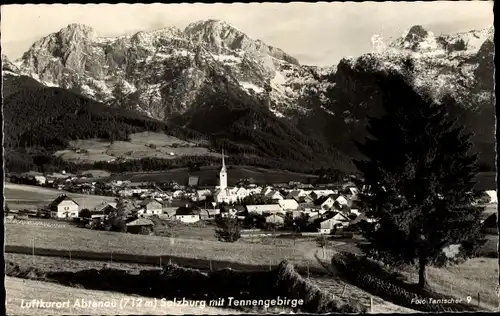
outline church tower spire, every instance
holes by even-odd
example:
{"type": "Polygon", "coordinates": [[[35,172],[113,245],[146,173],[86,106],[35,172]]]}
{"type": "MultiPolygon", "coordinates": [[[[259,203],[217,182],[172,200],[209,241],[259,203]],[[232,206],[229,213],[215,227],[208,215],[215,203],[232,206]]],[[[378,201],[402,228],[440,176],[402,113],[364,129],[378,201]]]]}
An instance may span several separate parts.
{"type": "Polygon", "coordinates": [[[224,151],[222,148],[222,170],[226,170],[225,162],[224,151]]]}
{"type": "Polygon", "coordinates": [[[220,185],[219,186],[221,190],[223,190],[227,188],[227,173],[224,156],[224,151],[222,148],[222,166],[219,177],[220,183],[220,185]]]}

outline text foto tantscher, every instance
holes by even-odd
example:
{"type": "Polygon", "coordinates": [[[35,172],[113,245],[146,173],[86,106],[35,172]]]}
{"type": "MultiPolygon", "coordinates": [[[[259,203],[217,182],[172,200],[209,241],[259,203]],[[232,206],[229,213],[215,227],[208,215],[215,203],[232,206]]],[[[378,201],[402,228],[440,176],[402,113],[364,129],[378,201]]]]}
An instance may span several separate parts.
{"type": "MultiPolygon", "coordinates": [[[[160,299],[128,298],[124,298],[119,300],[97,300],[81,299],[57,301],[46,301],[41,299],[21,300],[21,308],[30,309],[47,309],[56,308],[54,309],[71,308],[134,308],[148,307],[146,308],[165,307],[186,306],[204,308],[206,307],[207,302],[203,300],[191,300],[183,298],[179,299],[168,300],[164,298],[160,299]]],[[[304,303],[302,299],[295,299],[283,298],[279,297],[272,299],[238,300],[233,297],[222,298],[211,300],[207,304],[212,307],[233,306],[261,306],[267,308],[273,306],[289,306],[293,308],[304,303]]]]}

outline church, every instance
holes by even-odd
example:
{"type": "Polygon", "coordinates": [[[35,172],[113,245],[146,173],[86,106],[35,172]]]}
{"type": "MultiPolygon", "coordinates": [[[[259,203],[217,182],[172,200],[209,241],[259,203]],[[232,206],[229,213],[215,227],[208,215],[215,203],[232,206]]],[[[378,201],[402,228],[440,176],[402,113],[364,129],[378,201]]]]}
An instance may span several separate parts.
{"type": "Polygon", "coordinates": [[[225,165],[224,152],[222,149],[222,166],[221,170],[219,174],[219,185],[214,193],[214,200],[218,203],[222,203],[224,202],[228,204],[236,202],[238,200],[238,196],[236,193],[237,188],[228,188],[227,183],[227,170],[225,165]]]}

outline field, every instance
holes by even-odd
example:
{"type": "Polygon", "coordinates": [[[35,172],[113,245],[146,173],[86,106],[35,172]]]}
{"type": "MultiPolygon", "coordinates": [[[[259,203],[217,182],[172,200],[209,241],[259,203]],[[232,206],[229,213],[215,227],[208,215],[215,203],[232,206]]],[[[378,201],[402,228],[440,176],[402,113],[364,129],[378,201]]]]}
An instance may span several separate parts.
{"type": "MultiPolygon", "coordinates": [[[[499,300],[495,291],[499,283],[498,272],[498,259],[486,258],[480,258],[470,259],[461,264],[442,268],[428,267],[428,280],[431,287],[437,292],[454,296],[465,301],[469,295],[472,299],[472,304],[477,304],[478,292],[480,297],[480,306],[485,307],[491,310],[496,310],[499,304],[499,300]]],[[[417,283],[417,273],[406,274],[409,280],[417,283]]]]}
{"type": "MultiPolygon", "coordinates": [[[[158,270],[160,265],[156,266],[112,262],[108,262],[85,260],[78,260],[66,258],[37,256],[9,253],[5,253],[5,259],[11,262],[15,262],[22,270],[28,270],[33,267],[43,272],[75,272],[90,269],[99,269],[103,268],[104,264],[109,268],[129,271],[136,274],[143,270],[158,270]]],[[[316,275],[307,279],[313,284],[333,295],[340,297],[345,283],[337,278],[332,279],[329,275],[321,277],[316,275]]],[[[385,301],[377,297],[374,297],[374,312],[381,313],[400,312],[413,312],[413,310],[395,305],[385,301]]],[[[371,295],[353,286],[349,285],[345,293],[344,298],[351,298],[365,306],[369,306],[371,295]]]]}
{"type": "MultiPolygon", "coordinates": [[[[218,175],[220,171],[219,167],[203,167],[198,171],[190,171],[186,168],[180,168],[163,171],[127,173],[113,175],[109,178],[112,180],[128,180],[132,182],[145,182],[149,181],[164,182],[172,180],[182,184],[186,184],[188,180],[189,175],[199,177],[199,186],[213,186],[218,185],[218,175]]],[[[273,170],[249,166],[230,166],[228,169],[228,185],[235,185],[240,179],[251,179],[257,184],[287,183],[290,181],[299,181],[306,184],[311,179],[315,179],[317,176],[278,170],[273,170]]]]}
{"type": "Polygon", "coordinates": [[[319,268],[313,257],[302,249],[292,248],[285,246],[238,243],[226,243],[215,241],[147,236],[81,229],[77,228],[60,228],[56,229],[40,226],[25,226],[13,223],[6,223],[6,253],[8,247],[15,246],[28,249],[30,253],[34,241],[36,248],[43,248],[48,253],[56,251],[55,255],[60,255],[57,249],[67,255],[70,249],[75,257],[79,251],[81,256],[91,258],[109,258],[121,256],[125,260],[133,262],[139,262],[142,256],[151,260],[162,256],[165,261],[170,259],[182,265],[186,264],[198,268],[209,268],[211,263],[218,267],[228,266],[241,269],[264,269],[272,265],[276,265],[284,259],[289,259],[291,263],[303,268],[307,266],[319,268]]]}
{"type": "Polygon", "coordinates": [[[93,163],[99,161],[108,161],[114,159],[130,159],[153,158],[170,159],[187,155],[191,156],[195,155],[206,156],[220,154],[211,152],[206,147],[199,147],[197,143],[183,141],[177,138],[160,133],[148,132],[130,134],[130,141],[116,141],[112,143],[110,141],[99,139],[77,140],[70,142],[70,148],[58,151],[53,154],[65,160],[77,163],[93,163]]]}
{"type": "Polygon", "coordinates": [[[14,184],[10,183],[4,183],[4,192],[5,200],[11,209],[32,209],[46,206],[61,194],[65,194],[74,199],[80,205],[80,209],[86,208],[91,209],[104,202],[110,202],[114,201],[114,197],[80,194],[70,193],[65,191],[34,186],[14,184]]]}
{"type": "Polygon", "coordinates": [[[189,307],[180,307],[174,306],[170,307],[134,306],[130,304],[123,308],[118,307],[97,307],[93,308],[77,307],[72,306],[76,299],[83,300],[93,300],[105,302],[115,302],[119,307],[120,301],[131,300],[153,301],[152,299],[104,291],[90,290],[64,286],[52,283],[9,277],[5,277],[6,301],[6,314],[9,315],[173,315],[196,314],[198,315],[209,314],[217,315],[222,314],[239,314],[240,312],[233,310],[208,307],[203,308],[189,307]],[[47,302],[59,302],[70,301],[70,307],[57,308],[31,309],[21,307],[22,299],[26,302],[35,299],[47,302]]]}

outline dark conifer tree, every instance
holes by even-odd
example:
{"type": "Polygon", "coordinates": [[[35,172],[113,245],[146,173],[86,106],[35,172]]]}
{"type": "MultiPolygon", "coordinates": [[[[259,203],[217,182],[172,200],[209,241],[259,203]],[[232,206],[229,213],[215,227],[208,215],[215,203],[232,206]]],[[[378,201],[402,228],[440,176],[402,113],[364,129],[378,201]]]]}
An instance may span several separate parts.
{"type": "Polygon", "coordinates": [[[379,118],[369,118],[370,123],[368,129],[371,136],[367,138],[364,144],[356,144],[367,159],[355,162],[363,177],[363,183],[371,188],[369,192],[361,194],[361,199],[366,208],[367,217],[376,220],[371,223],[365,222],[361,226],[364,237],[370,242],[366,245],[360,245],[365,254],[392,265],[404,263],[417,263],[419,268],[419,288],[427,287],[426,265],[439,265],[450,260],[443,254],[443,249],[450,245],[461,244],[460,258],[471,257],[484,240],[480,232],[480,216],[483,208],[472,206],[473,197],[470,193],[473,189],[477,166],[477,155],[471,154],[471,135],[450,120],[446,113],[446,105],[439,105],[418,93],[399,74],[377,74],[376,78],[382,94],[385,115],[379,118]]]}

